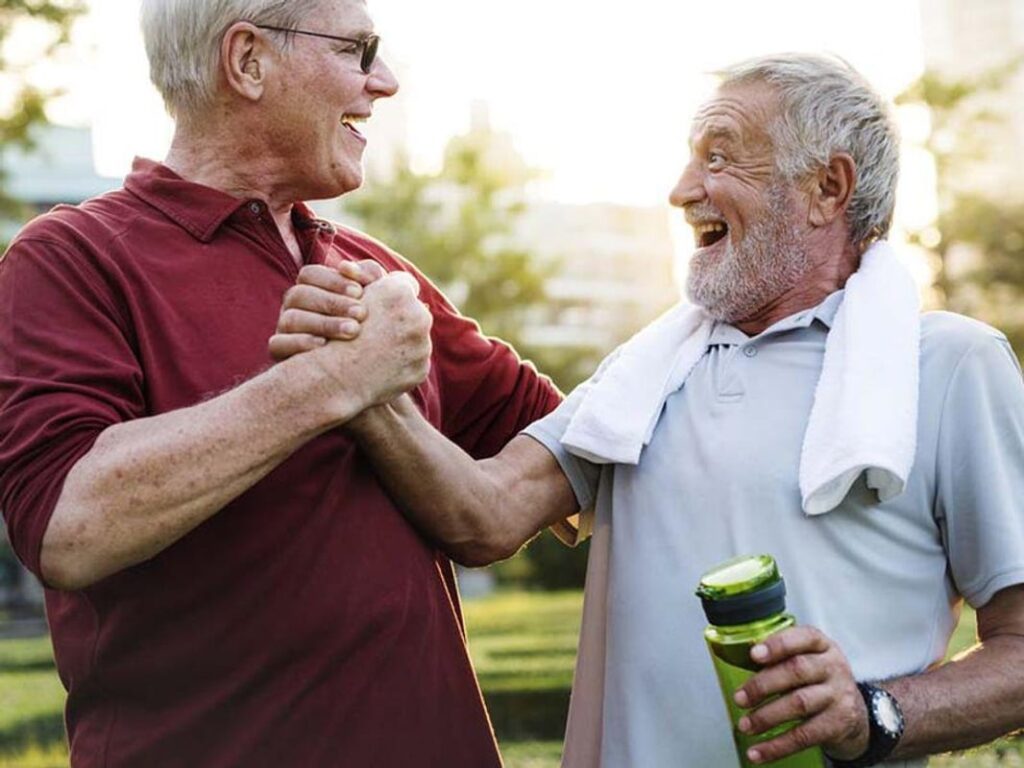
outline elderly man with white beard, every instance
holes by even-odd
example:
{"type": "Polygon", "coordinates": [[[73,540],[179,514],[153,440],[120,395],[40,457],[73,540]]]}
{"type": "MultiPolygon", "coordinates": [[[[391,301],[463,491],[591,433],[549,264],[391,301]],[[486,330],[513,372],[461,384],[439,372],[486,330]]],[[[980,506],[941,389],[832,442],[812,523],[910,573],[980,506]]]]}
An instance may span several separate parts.
{"type": "Polygon", "coordinates": [[[773,553],[787,579],[790,607],[804,624],[770,636],[750,652],[760,670],[736,694],[741,731],[754,737],[795,719],[797,727],[754,744],[745,757],[764,764],[818,744],[836,765],[922,765],[924,755],[980,744],[1024,725],[1024,462],[1024,389],[1016,360],[1003,334],[974,320],[941,311],[920,315],[915,286],[885,241],[893,211],[898,165],[897,133],[884,103],[852,68],[830,59],[788,54],[745,62],[723,72],[719,90],[693,119],[690,161],[670,197],[697,234],[688,283],[689,298],[621,347],[555,412],[531,426],[494,458],[477,463],[430,428],[405,397],[365,412],[348,425],[407,512],[457,559],[474,565],[507,557],[545,526],[571,541],[593,532],[581,637],[563,764],[572,767],[735,766],[734,742],[701,634],[705,619],[692,592],[704,570],[732,557],[761,551],[773,553]],[[977,610],[979,642],[968,654],[942,662],[964,600],[977,610]]]}

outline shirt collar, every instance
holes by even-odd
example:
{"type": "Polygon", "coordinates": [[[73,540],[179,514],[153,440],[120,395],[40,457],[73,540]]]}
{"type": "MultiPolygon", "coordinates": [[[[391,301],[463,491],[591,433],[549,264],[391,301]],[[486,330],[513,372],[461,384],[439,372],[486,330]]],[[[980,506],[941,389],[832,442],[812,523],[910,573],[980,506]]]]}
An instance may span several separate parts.
{"type": "MultiPolygon", "coordinates": [[[[830,330],[833,324],[845,292],[841,289],[827,296],[822,302],[812,308],[802,310],[778,321],[760,334],[761,337],[799,328],[808,328],[816,319],[830,330]]],[[[724,322],[715,322],[708,341],[708,346],[723,345],[740,345],[752,339],[735,326],[724,322]]]]}
{"type": "MultiPolygon", "coordinates": [[[[223,191],[184,179],[165,165],[145,158],[136,158],[133,163],[132,170],[125,180],[125,188],[187,231],[195,238],[208,244],[224,222],[243,207],[256,205],[267,206],[262,201],[235,197],[223,191]]],[[[304,203],[296,203],[293,210],[293,219],[299,228],[317,227],[322,230],[327,228],[304,203]]]]}

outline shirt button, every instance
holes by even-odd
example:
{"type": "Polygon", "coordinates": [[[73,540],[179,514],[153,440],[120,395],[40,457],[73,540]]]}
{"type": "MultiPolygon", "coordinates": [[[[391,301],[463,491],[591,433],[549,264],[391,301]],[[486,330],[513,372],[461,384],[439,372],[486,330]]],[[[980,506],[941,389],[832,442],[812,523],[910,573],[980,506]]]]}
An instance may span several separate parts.
{"type": "Polygon", "coordinates": [[[754,346],[748,346],[743,348],[743,354],[749,358],[752,358],[756,356],[758,352],[757,348],[754,346]]]}
{"type": "Polygon", "coordinates": [[[248,206],[250,211],[255,215],[259,215],[262,211],[262,207],[259,202],[253,201],[248,206]]]}

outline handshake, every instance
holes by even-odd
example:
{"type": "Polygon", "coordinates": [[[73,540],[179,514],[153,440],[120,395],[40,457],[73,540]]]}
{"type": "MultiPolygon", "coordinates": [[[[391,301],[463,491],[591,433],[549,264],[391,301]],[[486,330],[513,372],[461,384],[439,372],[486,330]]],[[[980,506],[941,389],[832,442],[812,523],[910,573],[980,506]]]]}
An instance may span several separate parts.
{"type": "Polygon", "coordinates": [[[422,383],[427,377],[430,367],[432,314],[419,299],[419,284],[412,275],[402,272],[387,273],[374,261],[342,262],[337,269],[322,264],[302,267],[296,284],[285,295],[276,330],[269,342],[270,355],[278,362],[297,357],[313,367],[319,392],[309,393],[314,396],[320,395],[340,420],[353,416],[368,408],[389,403],[422,383]]]}

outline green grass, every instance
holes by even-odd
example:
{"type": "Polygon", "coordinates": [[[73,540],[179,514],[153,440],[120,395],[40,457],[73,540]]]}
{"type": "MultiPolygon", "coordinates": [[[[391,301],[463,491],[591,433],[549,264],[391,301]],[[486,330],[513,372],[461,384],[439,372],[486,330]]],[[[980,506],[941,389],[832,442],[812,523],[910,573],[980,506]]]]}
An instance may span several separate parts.
{"type": "MultiPolygon", "coordinates": [[[[579,592],[543,593],[501,593],[465,604],[471,651],[508,768],[557,768],[561,758],[561,741],[578,636],[582,598],[579,592]]],[[[0,641],[0,768],[67,768],[62,725],[63,690],[55,674],[48,638],[0,641]]],[[[1024,742],[1005,741],[965,754],[932,758],[932,768],[1024,768],[1024,742]]],[[[951,643],[950,656],[974,643],[975,621],[973,612],[966,610],[951,643]]]]}

